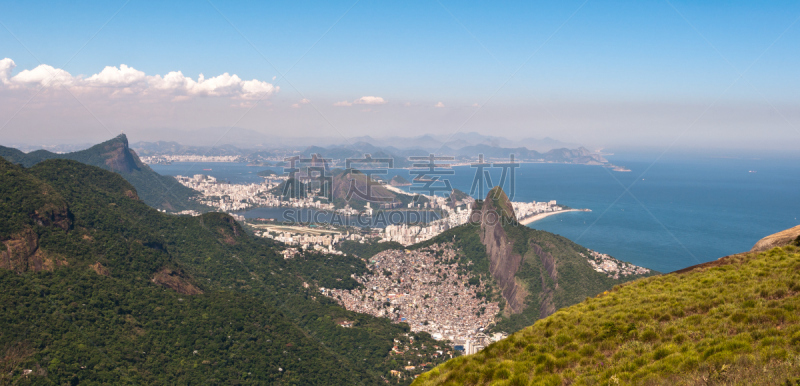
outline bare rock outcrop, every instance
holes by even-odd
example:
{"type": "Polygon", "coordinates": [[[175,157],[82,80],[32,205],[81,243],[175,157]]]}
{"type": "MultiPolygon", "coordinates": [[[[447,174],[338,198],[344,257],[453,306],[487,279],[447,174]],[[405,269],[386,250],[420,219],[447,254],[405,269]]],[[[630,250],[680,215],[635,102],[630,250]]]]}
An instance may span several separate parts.
{"type": "Polygon", "coordinates": [[[116,139],[105,144],[103,157],[105,158],[105,163],[112,171],[128,173],[139,168],[136,162],[137,158],[134,152],[129,147],[127,137],[123,135],[119,135],[116,139]]]}
{"type": "Polygon", "coordinates": [[[490,273],[497,283],[511,313],[521,313],[524,307],[524,300],[527,294],[524,288],[517,283],[515,276],[522,261],[522,256],[513,252],[513,242],[508,236],[503,228],[504,221],[515,221],[513,207],[502,189],[496,187],[489,192],[481,210],[481,221],[480,238],[485,247],[490,264],[490,273]]]}
{"type": "Polygon", "coordinates": [[[539,317],[543,318],[555,312],[556,308],[553,302],[553,296],[556,289],[558,289],[558,278],[555,258],[550,254],[546,252],[537,244],[531,243],[531,246],[535,254],[539,257],[544,269],[541,278],[542,292],[539,297],[540,302],[539,317]],[[548,277],[554,284],[553,286],[548,285],[548,277]]]}
{"type": "Polygon", "coordinates": [[[153,276],[152,282],[175,291],[182,294],[189,295],[193,295],[202,294],[203,292],[200,288],[196,287],[182,271],[164,267],[153,276]]]}
{"type": "Polygon", "coordinates": [[[38,235],[31,228],[27,228],[13,235],[8,239],[2,242],[3,249],[0,253],[0,269],[6,269],[19,273],[29,271],[51,271],[60,266],[64,266],[68,265],[67,261],[62,257],[47,253],[39,248],[38,235]]]}
{"type": "Polygon", "coordinates": [[[90,266],[98,275],[105,276],[110,276],[110,271],[107,267],[103,266],[100,262],[96,262],[95,264],[90,265],[90,266]]]}
{"type": "Polygon", "coordinates": [[[760,240],[752,247],[751,252],[759,252],[768,250],[777,247],[789,244],[797,240],[800,235],[800,225],[794,227],[765,237],[760,240]]]}

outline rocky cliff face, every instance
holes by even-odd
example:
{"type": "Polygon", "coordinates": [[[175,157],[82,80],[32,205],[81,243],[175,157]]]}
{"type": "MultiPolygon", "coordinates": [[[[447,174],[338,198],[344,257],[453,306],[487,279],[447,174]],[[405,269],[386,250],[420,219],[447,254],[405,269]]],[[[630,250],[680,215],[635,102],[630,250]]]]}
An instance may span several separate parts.
{"type": "Polygon", "coordinates": [[[201,294],[204,292],[190,282],[190,278],[181,270],[176,270],[164,267],[154,275],[151,281],[154,283],[170,289],[185,295],[194,295],[201,294]]]}
{"type": "Polygon", "coordinates": [[[40,250],[39,230],[43,228],[59,228],[68,232],[72,227],[72,215],[64,198],[51,187],[40,180],[27,175],[19,168],[12,166],[4,161],[0,161],[0,196],[4,196],[1,202],[0,225],[0,256],[0,268],[17,272],[52,270],[59,266],[67,265],[67,261],[62,257],[40,250]]]}
{"type": "Polygon", "coordinates": [[[490,273],[496,281],[511,313],[521,313],[524,307],[524,300],[528,293],[516,282],[515,277],[523,257],[513,251],[513,243],[503,229],[503,222],[514,219],[514,212],[510,202],[502,189],[496,187],[489,192],[480,212],[481,220],[480,234],[481,242],[485,245],[490,264],[490,273]]]}
{"type": "Polygon", "coordinates": [[[508,306],[507,310],[512,314],[520,313],[529,305],[524,302],[529,293],[516,275],[526,257],[515,251],[514,246],[519,241],[514,238],[525,237],[523,241],[527,247],[527,252],[524,252],[528,259],[538,259],[538,263],[533,263],[537,268],[539,275],[535,280],[540,281],[540,292],[532,294],[538,298],[538,317],[543,318],[555,312],[554,296],[559,287],[558,266],[557,259],[532,240],[525,234],[509,235],[504,226],[519,227],[511,202],[501,188],[495,187],[489,192],[479,212],[480,216],[480,238],[485,247],[490,264],[490,273],[497,283],[508,306]]]}
{"type": "Polygon", "coordinates": [[[125,135],[121,135],[114,139],[103,144],[105,152],[102,154],[105,159],[105,164],[113,171],[124,173],[129,173],[140,168],[137,162],[138,158],[133,151],[129,148],[127,138],[125,135]]]}
{"type": "Polygon", "coordinates": [[[60,266],[66,266],[68,264],[65,258],[44,252],[39,247],[38,235],[32,229],[28,228],[11,236],[11,238],[2,242],[3,249],[0,253],[0,269],[5,269],[20,273],[27,271],[51,271],[60,266]]]}
{"type": "Polygon", "coordinates": [[[558,278],[555,258],[550,254],[546,252],[537,244],[531,242],[531,246],[535,254],[539,257],[544,269],[541,275],[541,281],[542,291],[539,296],[540,303],[539,312],[539,317],[543,318],[553,313],[556,309],[553,300],[554,292],[559,288],[558,283],[558,278]]]}

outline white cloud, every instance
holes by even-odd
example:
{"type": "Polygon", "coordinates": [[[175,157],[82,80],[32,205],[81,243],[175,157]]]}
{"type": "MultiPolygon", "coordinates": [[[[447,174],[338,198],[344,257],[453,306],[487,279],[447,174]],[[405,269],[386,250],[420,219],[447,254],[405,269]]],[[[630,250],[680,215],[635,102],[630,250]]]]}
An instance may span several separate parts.
{"type": "Polygon", "coordinates": [[[146,80],[146,76],[144,72],[135,69],[124,64],[121,64],[119,68],[111,66],[107,66],[99,73],[93,75],[86,79],[87,84],[100,86],[123,86],[127,87],[146,80]]]}
{"type": "Polygon", "coordinates": [[[481,106],[477,103],[473,103],[472,106],[473,107],[479,107],[481,106]]]}
{"type": "Polygon", "coordinates": [[[364,104],[373,105],[384,104],[388,102],[381,97],[371,96],[362,96],[362,97],[354,101],[353,103],[358,104],[364,104]]]}
{"type": "Polygon", "coordinates": [[[294,108],[300,108],[300,104],[296,103],[294,104],[292,104],[291,107],[294,108]]]}
{"type": "Polygon", "coordinates": [[[34,86],[54,87],[61,86],[79,88],[83,90],[109,91],[114,94],[160,95],[171,96],[173,101],[177,101],[199,96],[210,97],[224,97],[248,100],[260,99],[280,91],[273,84],[255,79],[243,80],[235,74],[224,73],[218,76],[206,79],[202,74],[195,80],[182,74],[182,71],[173,71],[163,75],[147,75],[143,72],[123,64],[118,67],[108,66],[98,73],[85,78],[81,76],[73,76],[65,70],[42,64],[31,70],[23,70],[13,77],[9,77],[15,66],[13,60],[7,58],[0,61],[0,83],[11,88],[20,88],[34,86]]]}
{"type": "Polygon", "coordinates": [[[441,108],[445,107],[445,106],[441,101],[439,102],[438,103],[434,105],[434,107],[441,108]]]}
{"type": "Polygon", "coordinates": [[[48,87],[53,86],[71,86],[75,84],[78,79],[69,74],[68,72],[62,69],[57,69],[48,65],[42,64],[31,70],[24,70],[11,78],[11,83],[21,85],[36,85],[48,87]]]}
{"type": "Polygon", "coordinates": [[[15,62],[12,59],[6,58],[1,60],[0,61],[0,83],[4,84],[8,84],[9,82],[10,75],[13,70],[16,66],[15,62]]]}
{"type": "Polygon", "coordinates": [[[363,96],[357,99],[352,102],[348,101],[342,101],[334,103],[333,106],[342,107],[348,107],[354,104],[371,105],[378,105],[387,103],[388,102],[381,97],[373,96],[363,96]]]}

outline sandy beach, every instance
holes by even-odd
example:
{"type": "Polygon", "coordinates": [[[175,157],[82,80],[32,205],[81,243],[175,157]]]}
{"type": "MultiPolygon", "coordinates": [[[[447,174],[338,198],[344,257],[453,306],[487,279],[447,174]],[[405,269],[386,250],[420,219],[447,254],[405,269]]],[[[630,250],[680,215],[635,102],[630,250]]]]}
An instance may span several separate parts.
{"type": "Polygon", "coordinates": [[[568,209],[559,211],[542,213],[520,220],[520,224],[526,225],[550,216],[562,213],[570,212],[583,211],[588,211],[585,209],[568,209]]]}

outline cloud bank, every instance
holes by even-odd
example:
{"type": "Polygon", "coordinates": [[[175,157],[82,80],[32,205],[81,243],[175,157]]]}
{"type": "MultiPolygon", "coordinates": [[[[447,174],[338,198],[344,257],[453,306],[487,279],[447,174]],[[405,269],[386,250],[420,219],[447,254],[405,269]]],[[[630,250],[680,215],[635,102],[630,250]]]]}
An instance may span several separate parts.
{"type": "Polygon", "coordinates": [[[353,103],[358,104],[376,105],[383,104],[387,103],[388,102],[381,97],[371,96],[364,96],[354,101],[353,103]]]}
{"type": "Polygon", "coordinates": [[[169,96],[178,100],[194,97],[222,97],[247,100],[261,99],[278,92],[279,88],[270,83],[256,79],[244,80],[234,74],[224,73],[215,77],[206,78],[201,73],[196,80],[184,75],[179,71],[173,71],[163,75],[150,75],[121,63],[120,67],[107,66],[99,73],[86,77],[80,75],[74,76],[65,70],[42,64],[30,70],[23,70],[12,76],[16,64],[11,58],[0,59],[0,85],[4,88],[13,90],[46,88],[50,89],[67,88],[82,92],[118,95],[169,96]]]}
{"type": "Polygon", "coordinates": [[[373,96],[363,96],[357,99],[352,102],[348,101],[340,101],[333,104],[333,106],[340,107],[349,107],[354,104],[371,105],[380,105],[385,104],[388,102],[381,97],[373,96]]]}

